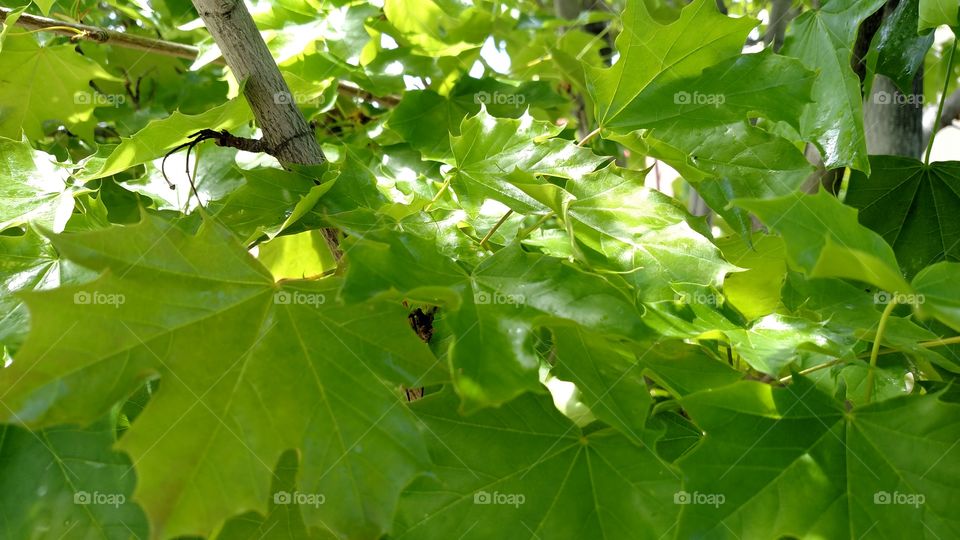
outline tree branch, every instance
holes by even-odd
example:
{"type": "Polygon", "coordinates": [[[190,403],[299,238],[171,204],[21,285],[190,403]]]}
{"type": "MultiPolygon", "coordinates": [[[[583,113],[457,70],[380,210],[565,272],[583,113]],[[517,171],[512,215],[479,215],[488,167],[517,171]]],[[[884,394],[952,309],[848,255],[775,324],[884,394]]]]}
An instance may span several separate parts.
{"type": "MultiPolygon", "coordinates": [[[[259,126],[263,133],[263,142],[279,160],[290,163],[308,165],[324,163],[326,159],[311,129],[296,103],[292,100],[289,88],[250,14],[242,0],[191,0],[194,6],[220,49],[223,56],[237,80],[244,82],[243,91],[259,126]]],[[[336,229],[323,229],[324,236],[336,260],[340,259],[341,253],[336,229]]]]}
{"type": "Polygon", "coordinates": [[[237,80],[244,82],[243,91],[261,130],[267,147],[273,149],[276,157],[282,161],[306,165],[324,163],[326,159],[306,120],[291,97],[291,92],[244,3],[238,0],[193,0],[193,3],[237,80]]]}
{"type": "MultiPolygon", "coordinates": [[[[196,47],[179,43],[134,35],[93,26],[62,21],[45,17],[31,15],[23,13],[13,25],[29,30],[47,31],[56,34],[70,37],[76,41],[88,41],[189,60],[195,60],[201,51],[196,47]]],[[[376,101],[388,106],[393,106],[399,103],[399,98],[395,96],[376,96],[348,82],[338,80],[338,92],[346,96],[363,98],[368,101],[376,101]]],[[[13,10],[9,8],[0,7],[0,23],[4,23],[13,10]]],[[[226,60],[222,56],[212,61],[213,64],[226,65],[226,60]]]]}
{"type": "Polygon", "coordinates": [[[773,0],[771,4],[769,22],[767,30],[761,38],[766,47],[772,47],[775,52],[779,52],[783,45],[787,26],[797,13],[792,9],[791,0],[773,0]]]}

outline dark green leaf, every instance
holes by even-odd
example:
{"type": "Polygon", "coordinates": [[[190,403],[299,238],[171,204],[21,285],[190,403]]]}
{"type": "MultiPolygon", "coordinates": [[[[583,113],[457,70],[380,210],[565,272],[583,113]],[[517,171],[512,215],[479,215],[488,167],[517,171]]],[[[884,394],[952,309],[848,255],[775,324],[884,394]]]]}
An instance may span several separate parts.
{"type": "Polygon", "coordinates": [[[960,162],[936,162],[927,167],[917,159],[895,156],[871,156],[872,173],[869,177],[859,172],[852,173],[845,202],[858,209],[860,222],[881,235],[893,248],[907,275],[912,276],[928,265],[944,260],[960,261],[960,222],[956,218],[960,213],[960,162]]]}

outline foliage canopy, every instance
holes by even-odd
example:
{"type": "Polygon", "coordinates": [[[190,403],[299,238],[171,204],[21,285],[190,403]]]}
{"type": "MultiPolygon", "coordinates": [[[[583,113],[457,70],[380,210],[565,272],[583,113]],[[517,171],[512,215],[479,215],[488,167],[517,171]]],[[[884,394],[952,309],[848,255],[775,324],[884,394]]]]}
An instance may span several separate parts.
{"type": "Polygon", "coordinates": [[[954,85],[953,42],[935,44],[933,33],[957,29],[957,0],[902,0],[878,32],[864,74],[852,62],[859,35],[886,1],[834,0],[801,4],[779,52],[761,44],[771,28],[766,2],[736,2],[644,0],[603,3],[563,19],[549,2],[420,0],[344,1],[289,0],[251,5],[253,16],[290,89],[286,95],[314,125],[328,162],[308,167],[209,143],[168,155],[202,128],[256,138],[260,126],[190,2],[36,1],[24,7],[5,3],[0,48],[0,284],[0,537],[109,539],[530,538],[960,538],[960,393],[960,162],[869,154],[863,110],[874,77],[885,75],[905,91],[926,61],[926,81],[954,85]],[[78,29],[30,31],[18,18],[40,15],[197,47],[194,60],[88,40],[78,29]],[[844,180],[838,193],[810,186],[812,154],[844,180]],[[328,249],[323,230],[337,230],[342,258],[328,249]],[[680,177],[660,184],[664,164],[680,177]]]}

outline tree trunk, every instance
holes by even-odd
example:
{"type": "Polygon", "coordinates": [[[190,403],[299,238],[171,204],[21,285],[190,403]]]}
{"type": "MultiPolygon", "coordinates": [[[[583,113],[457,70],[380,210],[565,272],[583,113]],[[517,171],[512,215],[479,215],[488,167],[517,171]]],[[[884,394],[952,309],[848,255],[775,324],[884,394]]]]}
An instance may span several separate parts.
{"type": "Polygon", "coordinates": [[[554,0],[554,10],[556,15],[561,18],[568,20],[574,20],[578,18],[582,8],[580,0],[554,0]]]}
{"type": "Polygon", "coordinates": [[[326,160],[314,135],[293,99],[289,89],[245,5],[242,0],[193,0],[194,5],[237,80],[245,83],[244,92],[272,155],[285,162],[308,165],[319,164],[326,160]]]}
{"type": "MultiPolygon", "coordinates": [[[[923,84],[923,70],[921,66],[913,82],[913,87],[909,95],[901,94],[891,79],[879,74],[874,76],[869,97],[864,95],[864,130],[869,154],[878,155],[894,155],[917,158],[921,157],[923,150],[923,110],[922,106],[923,84]]],[[[866,20],[861,27],[854,53],[854,67],[864,87],[868,86],[866,79],[866,57],[875,34],[883,24],[883,20],[889,17],[895,12],[900,0],[888,0],[883,8],[866,20]]]]}
{"type": "Polygon", "coordinates": [[[920,158],[924,150],[923,143],[922,105],[920,97],[923,93],[923,73],[922,68],[914,80],[911,95],[902,95],[890,79],[882,75],[875,76],[872,87],[871,96],[864,100],[864,125],[869,153],[877,155],[893,155],[920,158]]]}
{"type": "MultiPolygon", "coordinates": [[[[870,96],[864,96],[864,129],[869,154],[890,154],[914,157],[919,157],[923,147],[922,122],[922,106],[916,105],[922,92],[922,69],[914,82],[914,92],[909,96],[904,96],[898,92],[892,82],[884,76],[875,76],[870,96]]],[[[860,79],[862,89],[866,86],[866,59],[871,43],[883,20],[895,10],[898,0],[888,0],[886,5],[864,21],[859,29],[851,60],[851,67],[860,79]]],[[[825,170],[813,145],[808,145],[806,154],[811,161],[818,164],[816,171],[802,188],[808,192],[814,192],[822,186],[832,193],[837,193],[840,188],[843,169],[825,170]]]]}
{"type": "MultiPolygon", "coordinates": [[[[322,164],[326,159],[315,136],[298,107],[270,52],[262,38],[251,16],[242,0],[192,0],[201,18],[220,49],[223,56],[237,80],[244,83],[243,90],[271,154],[282,162],[305,165],[322,164]]],[[[339,261],[341,254],[336,230],[325,228],[322,232],[334,258],[339,261]]]]}
{"type": "Polygon", "coordinates": [[[766,47],[772,47],[776,53],[781,49],[784,42],[787,24],[794,18],[795,13],[791,8],[791,0],[772,0],[771,4],[769,21],[768,26],[763,38],[766,47]]]}

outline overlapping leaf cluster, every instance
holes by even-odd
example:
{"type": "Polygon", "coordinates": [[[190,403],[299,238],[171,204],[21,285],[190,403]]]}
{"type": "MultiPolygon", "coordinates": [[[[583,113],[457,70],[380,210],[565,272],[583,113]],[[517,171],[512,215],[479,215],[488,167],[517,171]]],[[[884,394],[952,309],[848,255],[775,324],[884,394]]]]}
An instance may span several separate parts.
{"type": "MultiPolygon", "coordinates": [[[[189,4],[167,0],[146,14],[123,2],[86,22],[162,28],[204,50],[194,65],[105,46],[81,47],[5,30],[0,57],[0,160],[0,344],[5,352],[0,387],[0,536],[7,538],[490,538],[780,538],[954,537],[960,528],[953,506],[960,483],[956,332],[960,332],[960,233],[951,219],[960,191],[956,164],[867,155],[863,134],[861,86],[849,62],[857,28],[884,3],[831,0],[794,21],[783,54],[741,52],[757,21],[720,15],[713,0],[697,0],[680,10],[631,0],[619,16],[592,12],[585,21],[563,21],[530,2],[463,4],[429,0],[386,0],[382,6],[292,0],[259,9],[255,17],[303,112],[314,121],[331,162],[316,168],[289,167],[232,149],[202,147],[189,180],[181,157],[167,160],[174,190],[166,185],[160,159],[200,127],[252,134],[251,113],[195,24],[189,4]],[[671,164],[722,219],[712,224],[646,181],[646,156],[671,164]],[[845,200],[801,189],[812,170],[802,151],[806,143],[818,148],[826,168],[853,168],[845,200]],[[467,75],[491,46],[510,57],[510,65],[480,78],[467,75]],[[318,230],[342,230],[343,259],[335,263],[318,230]],[[409,327],[416,309],[435,313],[426,341],[409,327]],[[585,31],[586,22],[610,24],[615,43],[585,31]],[[56,72],[71,74],[33,90],[37,77],[56,72]],[[423,387],[425,398],[408,404],[405,391],[423,387]],[[338,92],[338,80],[360,88],[338,92]]],[[[912,48],[931,42],[914,31],[956,22],[955,3],[921,1],[889,32],[908,32],[912,48]]],[[[900,54],[888,39],[871,67],[884,74],[914,73],[925,54],[900,54]]],[[[52,1],[30,8],[74,18],[89,6],[52,1]]]]}

